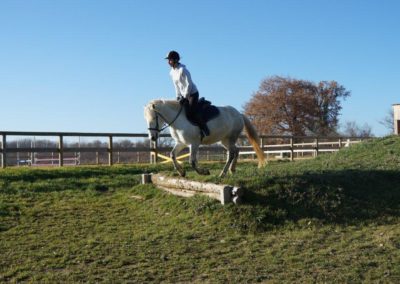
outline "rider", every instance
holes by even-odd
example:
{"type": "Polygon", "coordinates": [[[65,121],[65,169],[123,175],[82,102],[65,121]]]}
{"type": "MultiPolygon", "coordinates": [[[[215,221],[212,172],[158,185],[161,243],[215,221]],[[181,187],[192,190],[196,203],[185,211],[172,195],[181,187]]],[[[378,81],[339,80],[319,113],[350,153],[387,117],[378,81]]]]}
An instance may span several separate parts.
{"type": "Polygon", "coordinates": [[[171,66],[170,75],[174,84],[176,92],[177,100],[185,105],[185,109],[187,114],[191,119],[196,121],[200,128],[201,132],[201,137],[207,136],[210,134],[206,122],[201,114],[197,109],[199,94],[198,90],[196,86],[192,81],[191,76],[185,65],[180,63],[180,55],[175,51],[170,51],[165,59],[168,59],[168,64],[171,66]],[[185,99],[186,99],[188,103],[184,103],[185,99]]]}

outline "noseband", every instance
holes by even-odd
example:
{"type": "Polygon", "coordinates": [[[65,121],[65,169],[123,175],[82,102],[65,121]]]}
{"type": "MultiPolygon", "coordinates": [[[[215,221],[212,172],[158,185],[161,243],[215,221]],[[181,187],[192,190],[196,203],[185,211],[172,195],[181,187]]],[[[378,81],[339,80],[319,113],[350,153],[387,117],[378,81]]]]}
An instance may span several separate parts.
{"type": "Polygon", "coordinates": [[[151,130],[159,132],[157,133],[161,132],[173,124],[179,116],[183,108],[183,105],[180,105],[180,108],[177,114],[174,119],[170,122],[168,123],[164,116],[159,112],[155,110],[154,111],[156,114],[156,126],[154,127],[149,127],[148,130],[151,130]],[[164,120],[165,124],[160,128],[159,127],[159,116],[164,120]]]}

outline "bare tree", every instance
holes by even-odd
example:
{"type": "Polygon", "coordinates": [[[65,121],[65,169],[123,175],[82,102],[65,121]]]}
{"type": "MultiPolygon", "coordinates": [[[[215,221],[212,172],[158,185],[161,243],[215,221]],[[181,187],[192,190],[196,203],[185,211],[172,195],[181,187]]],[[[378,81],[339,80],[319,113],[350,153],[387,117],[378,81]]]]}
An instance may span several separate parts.
{"type": "Polygon", "coordinates": [[[373,137],[374,135],[372,132],[372,128],[366,122],[363,126],[359,126],[355,121],[348,121],[344,124],[344,128],[342,133],[344,136],[361,137],[373,137]]]}
{"type": "Polygon", "coordinates": [[[390,109],[388,109],[388,110],[385,117],[378,122],[390,131],[390,133],[394,133],[394,112],[392,108],[390,109]]]}
{"type": "Polygon", "coordinates": [[[267,78],[262,81],[258,91],[254,94],[249,102],[244,106],[245,112],[253,122],[259,132],[266,134],[281,134],[304,135],[309,133],[326,135],[336,131],[338,123],[338,118],[341,108],[340,99],[348,97],[351,93],[345,90],[345,88],[334,81],[323,81],[318,84],[307,81],[275,76],[267,78]]]}

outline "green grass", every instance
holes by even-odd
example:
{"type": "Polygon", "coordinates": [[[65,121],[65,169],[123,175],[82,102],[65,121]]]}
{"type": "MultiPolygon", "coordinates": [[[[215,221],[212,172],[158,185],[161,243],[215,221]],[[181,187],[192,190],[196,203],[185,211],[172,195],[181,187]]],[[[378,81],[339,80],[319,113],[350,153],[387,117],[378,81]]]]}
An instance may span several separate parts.
{"type": "Polygon", "coordinates": [[[189,170],[189,178],[243,186],[246,190],[244,204],[223,206],[207,197],[182,198],[170,195],[151,186],[139,185],[141,173],[162,171],[171,175],[171,165],[163,166],[71,167],[51,169],[11,168],[0,171],[0,282],[169,282],[209,282],[213,283],[228,282],[386,282],[399,283],[400,276],[400,139],[395,136],[363,143],[335,154],[324,155],[312,160],[293,162],[272,162],[262,169],[258,169],[254,163],[240,163],[237,174],[223,179],[216,177],[223,164],[203,164],[211,169],[211,176],[201,177],[189,170]]]}

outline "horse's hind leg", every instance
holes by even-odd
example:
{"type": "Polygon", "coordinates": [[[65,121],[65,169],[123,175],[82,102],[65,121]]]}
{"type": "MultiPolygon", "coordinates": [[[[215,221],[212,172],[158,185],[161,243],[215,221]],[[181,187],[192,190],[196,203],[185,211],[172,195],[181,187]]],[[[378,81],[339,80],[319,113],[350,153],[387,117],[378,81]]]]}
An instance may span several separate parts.
{"type": "Polygon", "coordinates": [[[232,151],[228,150],[228,155],[226,163],[224,166],[224,167],[219,176],[220,177],[224,177],[226,174],[230,165],[233,160],[234,156],[232,151]]]}
{"type": "Polygon", "coordinates": [[[219,175],[220,177],[224,177],[226,174],[226,173],[230,167],[234,158],[234,152],[232,146],[229,142],[230,141],[220,141],[222,142],[222,146],[224,146],[224,147],[228,153],[228,156],[225,163],[224,167],[219,175]]]}
{"type": "Polygon", "coordinates": [[[179,164],[176,158],[176,156],[187,146],[181,143],[176,143],[170,154],[175,170],[177,170],[180,176],[184,177],[186,173],[185,172],[185,171],[179,164]]]}
{"type": "Polygon", "coordinates": [[[233,145],[233,151],[232,149],[233,153],[233,158],[231,163],[230,164],[229,171],[231,174],[235,172],[236,170],[236,166],[239,155],[239,149],[235,146],[237,145],[233,145]]]}
{"type": "Polygon", "coordinates": [[[235,171],[236,162],[238,154],[238,150],[234,143],[229,142],[229,140],[225,141],[221,141],[223,146],[227,150],[228,154],[226,163],[224,166],[224,167],[219,176],[222,177],[224,177],[229,169],[230,169],[230,172],[235,171]]]}
{"type": "Polygon", "coordinates": [[[191,147],[191,152],[190,159],[191,165],[196,172],[201,175],[209,175],[210,173],[208,169],[198,167],[197,162],[197,156],[199,145],[195,144],[192,144],[191,147]]]}

